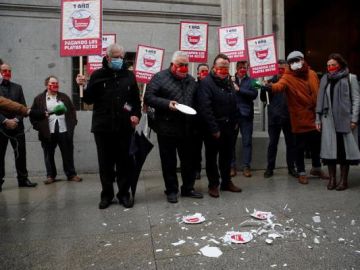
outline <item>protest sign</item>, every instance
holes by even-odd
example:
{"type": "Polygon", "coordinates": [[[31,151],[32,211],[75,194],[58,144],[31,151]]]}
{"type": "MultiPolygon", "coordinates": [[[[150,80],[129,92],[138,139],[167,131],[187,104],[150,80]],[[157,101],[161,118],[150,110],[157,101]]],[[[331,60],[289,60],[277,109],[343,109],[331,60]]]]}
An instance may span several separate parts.
{"type": "Polygon", "coordinates": [[[81,1],[67,0],[62,0],[61,5],[61,31],[60,52],[60,56],[72,56],[95,55],[101,55],[102,47],[101,43],[102,33],[102,4],[101,0],[85,0],[81,1]]]}
{"type": "Polygon", "coordinates": [[[163,62],[164,49],[158,48],[142,45],[138,45],[135,64],[135,70],[134,68],[136,78],[138,82],[147,83],[150,81],[153,75],[161,70],[163,62]]]}
{"type": "Polygon", "coordinates": [[[179,45],[181,51],[186,51],[189,56],[189,62],[207,62],[208,52],[208,23],[196,22],[191,22],[182,21],[180,24],[180,47],[179,45]]]}
{"type": "Polygon", "coordinates": [[[246,39],[248,55],[250,76],[253,78],[271,76],[278,74],[278,68],[276,50],[275,45],[274,36],[273,34],[267,35],[246,39]]]}
{"type": "Polygon", "coordinates": [[[219,44],[219,51],[224,54],[228,56],[231,62],[241,61],[246,60],[245,40],[244,25],[233,25],[235,26],[220,27],[218,30],[219,44]]]}

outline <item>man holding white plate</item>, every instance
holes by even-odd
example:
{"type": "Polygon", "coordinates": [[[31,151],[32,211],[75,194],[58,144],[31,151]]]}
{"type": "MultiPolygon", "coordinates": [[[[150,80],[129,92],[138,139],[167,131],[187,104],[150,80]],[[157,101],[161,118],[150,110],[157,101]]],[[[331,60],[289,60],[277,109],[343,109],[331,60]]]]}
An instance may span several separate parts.
{"type": "Polygon", "coordinates": [[[153,76],[147,87],[144,99],[145,104],[155,109],[155,117],[153,120],[153,128],[157,135],[163,176],[165,184],[167,199],[169,203],[178,203],[178,198],[179,186],[176,172],[177,158],[177,153],[180,159],[181,174],[183,183],[181,187],[181,196],[195,198],[203,198],[202,194],[194,190],[195,176],[196,169],[194,165],[192,151],[194,146],[193,141],[194,124],[196,111],[192,108],[194,104],[194,96],[197,86],[194,78],[188,74],[188,66],[189,60],[186,52],[176,51],[173,55],[171,63],[169,68],[159,72],[153,76]]]}

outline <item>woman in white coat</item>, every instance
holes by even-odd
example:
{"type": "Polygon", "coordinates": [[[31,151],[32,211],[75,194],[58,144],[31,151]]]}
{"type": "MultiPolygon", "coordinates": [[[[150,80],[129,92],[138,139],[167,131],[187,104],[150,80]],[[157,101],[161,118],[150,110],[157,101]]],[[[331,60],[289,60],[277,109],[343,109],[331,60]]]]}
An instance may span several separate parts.
{"type": "Polygon", "coordinates": [[[355,74],[350,74],[345,60],[340,54],[334,53],[328,57],[327,66],[327,73],[322,77],[318,94],[316,111],[317,115],[316,120],[316,127],[321,133],[321,151],[320,155],[323,161],[328,167],[330,179],[327,188],[330,190],[345,190],[348,186],[348,181],[349,165],[358,165],[360,158],[360,154],[357,142],[357,124],[358,120],[360,99],[359,94],[359,85],[355,74]],[[337,185],[336,176],[336,165],[340,163],[340,181],[337,185]]]}

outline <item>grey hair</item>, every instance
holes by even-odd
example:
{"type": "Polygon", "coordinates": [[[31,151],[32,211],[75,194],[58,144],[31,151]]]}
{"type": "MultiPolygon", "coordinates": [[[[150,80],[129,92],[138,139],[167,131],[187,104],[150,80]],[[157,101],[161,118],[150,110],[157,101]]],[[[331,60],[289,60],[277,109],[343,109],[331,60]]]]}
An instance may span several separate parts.
{"type": "Polygon", "coordinates": [[[123,57],[125,55],[125,51],[124,47],[123,47],[120,45],[116,43],[114,43],[112,44],[107,47],[106,54],[111,58],[113,54],[112,55],[113,50],[120,50],[122,54],[123,57]]]}
{"type": "Polygon", "coordinates": [[[175,51],[173,54],[171,62],[174,62],[176,58],[181,57],[187,57],[187,58],[189,57],[187,53],[188,52],[180,51],[175,51]]]}

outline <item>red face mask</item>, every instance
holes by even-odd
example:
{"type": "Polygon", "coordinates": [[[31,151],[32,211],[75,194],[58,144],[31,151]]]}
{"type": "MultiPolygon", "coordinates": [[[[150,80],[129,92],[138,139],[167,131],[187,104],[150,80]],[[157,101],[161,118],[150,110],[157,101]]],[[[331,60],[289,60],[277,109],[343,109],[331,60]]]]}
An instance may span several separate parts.
{"type": "Polygon", "coordinates": [[[58,92],[59,88],[59,83],[53,82],[51,83],[49,83],[48,87],[48,91],[49,90],[53,92],[58,92]]]}
{"type": "Polygon", "coordinates": [[[215,72],[216,76],[222,79],[224,79],[228,77],[229,75],[229,68],[215,68],[215,72]]]}
{"type": "Polygon", "coordinates": [[[328,67],[327,65],[327,70],[330,74],[331,73],[338,71],[339,67],[338,65],[336,66],[330,65],[328,67]]]}
{"type": "Polygon", "coordinates": [[[278,71],[279,71],[279,75],[283,75],[285,72],[285,68],[279,68],[278,71]]]}
{"type": "Polygon", "coordinates": [[[199,74],[198,72],[198,76],[200,80],[204,79],[208,74],[209,73],[208,70],[202,70],[199,74]]]}
{"type": "Polygon", "coordinates": [[[2,69],[1,74],[4,80],[6,80],[10,81],[12,75],[11,70],[3,70],[2,69]]]}
{"type": "Polygon", "coordinates": [[[247,74],[247,70],[245,68],[241,68],[237,70],[237,74],[239,77],[243,77],[247,74]]]}
{"type": "Polygon", "coordinates": [[[181,79],[186,77],[188,73],[188,66],[186,65],[180,65],[172,64],[171,71],[176,77],[181,78],[181,79]]]}

